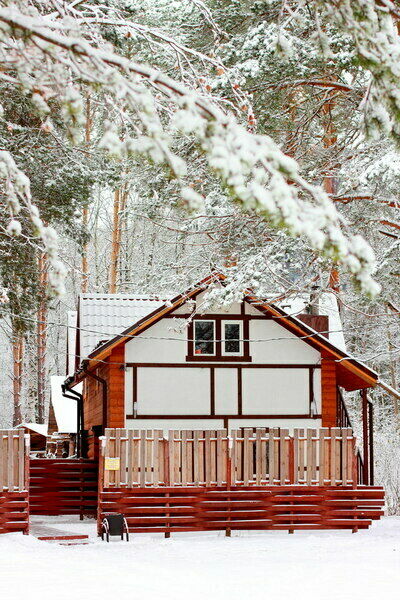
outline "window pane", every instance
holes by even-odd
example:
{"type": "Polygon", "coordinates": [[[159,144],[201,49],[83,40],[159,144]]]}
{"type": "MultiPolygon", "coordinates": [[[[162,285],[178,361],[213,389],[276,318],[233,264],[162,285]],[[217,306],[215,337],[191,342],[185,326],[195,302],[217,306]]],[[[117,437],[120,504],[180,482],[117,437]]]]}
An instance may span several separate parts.
{"type": "Polygon", "coordinates": [[[214,354],[214,322],[210,321],[194,321],[195,341],[194,349],[195,354],[203,354],[210,355],[214,354]]]}
{"type": "Polygon", "coordinates": [[[240,323],[225,323],[225,353],[240,353],[240,323]]]}

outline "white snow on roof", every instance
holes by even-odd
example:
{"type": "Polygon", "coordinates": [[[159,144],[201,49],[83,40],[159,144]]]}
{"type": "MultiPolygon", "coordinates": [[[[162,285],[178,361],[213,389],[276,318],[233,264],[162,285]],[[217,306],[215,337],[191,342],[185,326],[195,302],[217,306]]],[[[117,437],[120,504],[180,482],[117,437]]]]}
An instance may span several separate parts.
{"type": "Polygon", "coordinates": [[[16,427],[19,428],[25,428],[44,436],[47,436],[47,423],[43,424],[39,424],[34,422],[23,422],[16,427]]]}
{"type": "Polygon", "coordinates": [[[79,305],[80,351],[80,361],[91,353],[100,341],[106,341],[121,333],[126,329],[164,305],[165,301],[154,298],[116,294],[84,294],[80,296],[79,305]]]}
{"type": "MultiPolygon", "coordinates": [[[[77,401],[67,398],[62,395],[62,390],[61,385],[65,380],[65,376],[53,376],[50,378],[51,382],[51,403],[53,407],[57,424],[57,431],[60,433],[76,433],[77,429],[77,401]]],[[[82,393],[82,384],[80,383],[73,389],[79,393],[82,393]]]]}
{"type": "MultiPolygon", "coordinates": [[[[332,293],[328,292],[321,294],[319,300],[319,313],[322,315],[327,315],[329,318],[329,341],[339,349],[347,353],[342,323],[339,310],[336,296],[332,293]]],[[[279,303],[276,304],[291,316],[296,317],[300,314],[305,312],[306,307],[309,302],[309,296],[305,297],[299,297],[286,299],[279,303]]]]}

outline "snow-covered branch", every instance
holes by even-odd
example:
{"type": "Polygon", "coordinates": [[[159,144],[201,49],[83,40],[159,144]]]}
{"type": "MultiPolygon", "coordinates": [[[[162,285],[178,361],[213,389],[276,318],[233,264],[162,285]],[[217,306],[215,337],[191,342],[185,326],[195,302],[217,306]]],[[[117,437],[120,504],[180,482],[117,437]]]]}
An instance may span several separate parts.
{"type": "Polygon", "coordinates": [[[64,108],[64,117],[72,138],[76,140],[83,122],[83,105],[78,86],[89,85],[101,90],[110,100],[125,124],[123,140],[114,122],[107,123],[100,147],[117,157],[141,155],[168,167],[181,186],[183,199],[192,210],[201,207],[202,197],[189,186],[187,161],[173,151],[177,134],[194,138],[212,170],[245,211],[253,211],[262,216],[275,228],[283,228],[291,235],[304,237],[313,249],[341,263],[352,273],[364,292],[373,295],[380,291],[373,279],[374,256],[370,246],[359,236],[351,237],[344,234],[345,225],[335,207],[323,190],[302,178],[295,160],[283,154],[271,137],[251,133],[230,114],[202,95],[159,71],[126,58],[110,50],[106,42],[92,44],[79,20],[74,23],[74,35],[70,35],[71,22],[38,13],[32,6],[25,14],[14,6],[4,6],[0,8],[1,39],[0,54],[3,71],[17,71],[20,83],[25,93],[34,95],[42,113],[50,112],[49,101],[60,97],[64,108]],[[165,111],[160,117],[162,106],[174,112],[171,122],[165,123],[165,111]],[[132,136],[133,129],[138,135],[132,136]]]}

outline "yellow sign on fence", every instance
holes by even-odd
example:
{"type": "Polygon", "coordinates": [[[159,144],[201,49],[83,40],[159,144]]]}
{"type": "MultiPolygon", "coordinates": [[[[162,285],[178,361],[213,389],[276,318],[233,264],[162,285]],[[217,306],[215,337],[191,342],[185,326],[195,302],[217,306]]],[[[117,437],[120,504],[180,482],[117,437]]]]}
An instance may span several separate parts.
{"type": "Polygon", "coordinates": [[[120,469],[120,459],[119,457],[115,458],[105,457],[105,470],[112,471],[116,471],[120,469]]]}

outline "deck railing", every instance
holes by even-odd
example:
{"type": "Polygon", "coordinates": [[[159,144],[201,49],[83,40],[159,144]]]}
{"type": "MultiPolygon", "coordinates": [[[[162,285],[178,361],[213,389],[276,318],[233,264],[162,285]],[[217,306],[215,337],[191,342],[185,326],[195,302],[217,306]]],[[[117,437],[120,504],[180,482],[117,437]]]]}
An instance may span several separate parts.
{"type": "Polygon", "coordinates": [[[0,492],[5,491],[10,492],[27,490],[29,475],[29,469],[28,464],[30,444],[29,441],[29,435],[25,435],[23,430],[11,429],[13,430],[0,430],[0,492]]]}
{"type": "Polygon", "coordinates": [[[141,430],[107,429],[101,441],[100,470],[100,486],[105,488],[177,486],[248,486],[304,484],[309,485],[355,485],[359,483],[357,468],[356,441],[350,428],[295,429],[291,436],[288,429],[246,428],[229,432],[225,430],[170,430],[167,439],[161,430],[141,430]]]}

